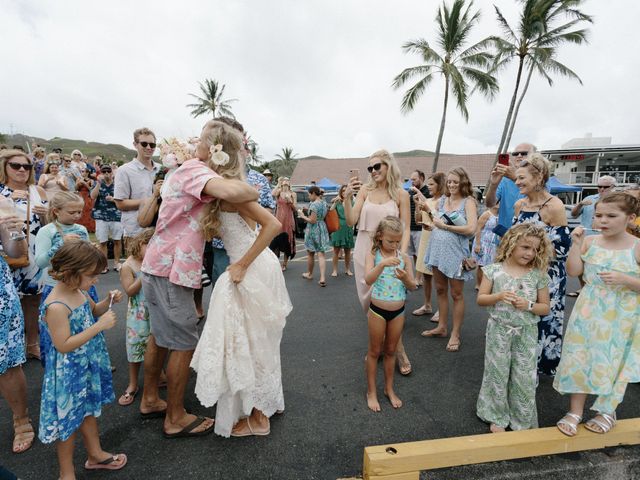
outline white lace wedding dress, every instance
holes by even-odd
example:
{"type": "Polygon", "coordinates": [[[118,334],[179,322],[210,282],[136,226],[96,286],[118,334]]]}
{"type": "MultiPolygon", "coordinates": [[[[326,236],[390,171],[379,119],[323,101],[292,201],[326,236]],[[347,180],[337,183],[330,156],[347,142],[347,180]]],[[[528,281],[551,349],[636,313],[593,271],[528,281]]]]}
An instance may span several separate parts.
{"type": "MultiPolygon", "coordinates": [[[[253,408],[260,410],[268,417],[284,407],[284,402],[281,376],[280,343],[287,316],[292,308],[279,262],[276,256],[267,247],[250,265],[242,282],[234,285],[226,271],[219,278],[212,293],[206,322],[190,366],[198,372],[195,392],[202,405],[209,407],[217,403],[215,433],[229,438],[233,426],[239,419],[250,414],[253,408]]],[[[231,262],[237,262],[251,246],[257,236],[238,213],[220,212],[220,233],[231,262]]]]}

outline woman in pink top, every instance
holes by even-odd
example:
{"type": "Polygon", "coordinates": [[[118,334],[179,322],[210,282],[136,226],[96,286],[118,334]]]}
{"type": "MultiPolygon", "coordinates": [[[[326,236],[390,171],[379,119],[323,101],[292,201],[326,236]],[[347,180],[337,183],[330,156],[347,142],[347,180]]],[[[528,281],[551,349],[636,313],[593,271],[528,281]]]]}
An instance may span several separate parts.
{"type": "MultiPolygon", "coordinates": [[[[400,251],[407,253],[410,231],[410,209],[408,193],[402,189],[401,173],[393,156],[387,150],[380,150],[370,156],[367,170],[371,173],[368,183],[361,188],[361,183],[357,177],[352,178],[345,191],[345,197],[349,199],[354,192],[359,191],[353,207],[349,201],[344,203],[347,224],[351,226],[358,224],[358,233],[353,254],[356,285],[359,299],[364,311],[368,310],[370,302],[370,287],[365,284],[365,261],[367,252],[371,251],[372,241],[372,236],[375,232],[380,221],[387,216],[397,216],[402,221],[404,229],[400,251]]],[[[397,349],[397,356],[400,373],[404,375],[411,373],[411,366],[401,339],[397,349]]]]}

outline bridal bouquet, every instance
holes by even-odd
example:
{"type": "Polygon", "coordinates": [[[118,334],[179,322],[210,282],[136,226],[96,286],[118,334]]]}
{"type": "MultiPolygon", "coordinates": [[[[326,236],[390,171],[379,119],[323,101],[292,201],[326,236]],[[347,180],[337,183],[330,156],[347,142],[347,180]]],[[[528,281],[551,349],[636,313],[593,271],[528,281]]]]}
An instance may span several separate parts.
{"type": "Polygon", "coordinates": [[[185,161],[195,157],[196,146],[199,140],[197,137],[193,137],[185,141],[173,137],[163,140],[160,146],[160,155],[163,166],[169,170],[173,170],[179,166],[185,161]]]}

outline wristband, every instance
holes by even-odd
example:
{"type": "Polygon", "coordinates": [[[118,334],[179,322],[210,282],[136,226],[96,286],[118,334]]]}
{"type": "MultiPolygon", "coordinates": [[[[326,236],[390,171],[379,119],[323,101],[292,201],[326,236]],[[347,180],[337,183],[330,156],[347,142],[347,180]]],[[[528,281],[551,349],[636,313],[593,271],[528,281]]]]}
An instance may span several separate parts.
{"type": "Polygon", "coordinates": [[[530,301],[528,303],[527,311],[532,311],[533,307],[534,307],[534,302],[530,301]]]}

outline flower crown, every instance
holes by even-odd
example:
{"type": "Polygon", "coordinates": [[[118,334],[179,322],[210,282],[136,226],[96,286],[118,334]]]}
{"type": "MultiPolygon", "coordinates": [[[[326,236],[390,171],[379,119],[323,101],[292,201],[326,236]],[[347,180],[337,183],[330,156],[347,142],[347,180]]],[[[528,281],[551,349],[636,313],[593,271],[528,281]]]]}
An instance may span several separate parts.
{"type": "Polygon", "coordinates": [[[223,148],[221,144],[217,144],[212,146],[211,146],[209,150],[211,155],[211,159],[212,163],[218,166],[224,166],[228,164],[230,159],[229,155],[221,149],[223,148]]]}

